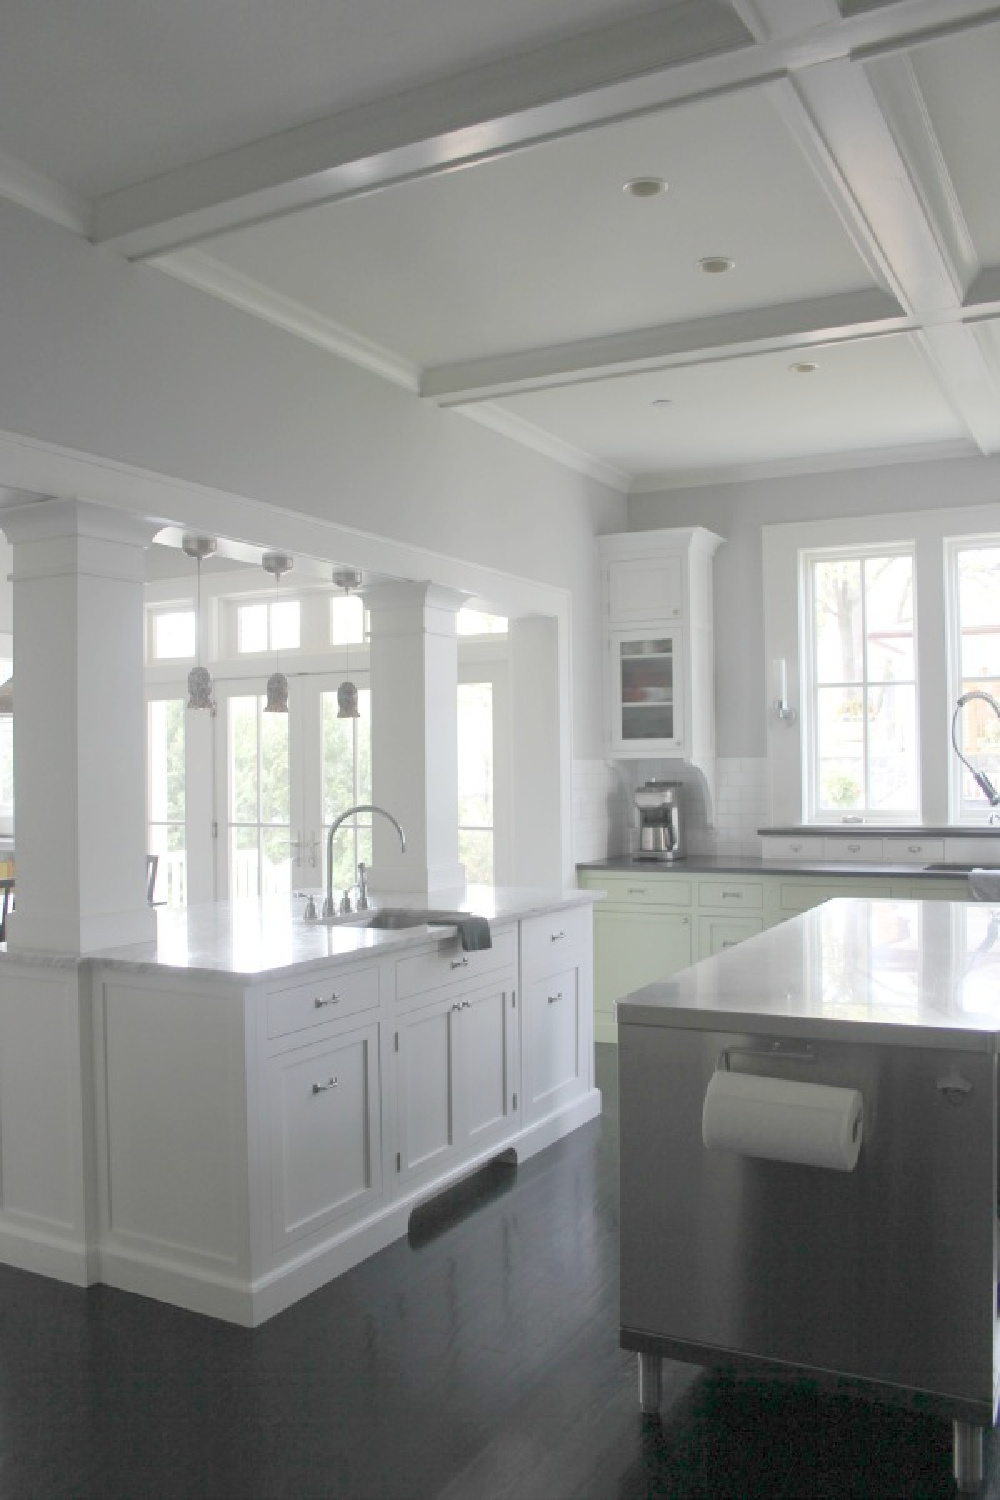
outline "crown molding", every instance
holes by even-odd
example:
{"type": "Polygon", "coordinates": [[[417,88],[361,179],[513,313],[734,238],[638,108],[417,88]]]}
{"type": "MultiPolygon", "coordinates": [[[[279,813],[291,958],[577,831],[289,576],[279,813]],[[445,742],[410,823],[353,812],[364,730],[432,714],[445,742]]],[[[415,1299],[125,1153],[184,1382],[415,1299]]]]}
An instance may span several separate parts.
{"type": "Polygon", "coordinates": [[[457,409],[459,413],[537,453],[621,493],[628,493],[631,483],[630,474],[562,440],[492,403],[478,403],[457,409]]]}
{"type": "Polygon", "coordinates": [[[188,249],[153,258],[149,263],[191,286],[199,289],[414,393],[419,391],[420,372],[418,367],[400,356],[286,295],[271,290],[255,280],[226,266],[202,250],[188,249]]]}
{"type": "Polygon", "coordinates": [[[91,205],[87,199],[5,153],[0,152],[0,196],[84,237],[89,237],[91,225],[91,205]]]}
{"type": "Polygon", "coordinates": [[[631,485],[629,493],[635,495],[764,481],[785,478],[899,465],[983,457],[982,453],[970,443],[952,441],[933,444],[915,444],[886,449],[858,450],[769,461],[758,464],[723,466],[709,470],[663,472],[638,476],[631,485]]]}

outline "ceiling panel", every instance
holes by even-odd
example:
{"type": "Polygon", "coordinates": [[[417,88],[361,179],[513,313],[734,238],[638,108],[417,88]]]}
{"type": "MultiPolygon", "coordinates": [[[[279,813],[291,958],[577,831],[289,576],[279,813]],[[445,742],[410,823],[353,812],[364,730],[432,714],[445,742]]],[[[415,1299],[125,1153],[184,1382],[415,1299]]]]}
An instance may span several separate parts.
{"type": "MultiPolygon", "coordinates": [[[[312,120],[474,67],[497,56],[516,54],[576,33],[683,5],[683,0],[538,0],[508,0],[486,7],[463,0],[239,0],[145,0],[87,0],[83,3],[42,3],[4,3],[0,8],[0,137],[4,152],[85,195],[98,195],[312,120]]],[[[702,0],[702,22],[714,45],[728,36],[736,44],[746,33],[725,0],[702,0]]]]}
{"type": "Polygon", "coordinates": [[[964,442],[969,437],[937,385],[914,339],[902,334],[827,346],[804,354],[774,353],[594,382],[589,385],[517,395],[498,403],[503,409],[638,476],[703,469],[713,471],[901,446],[964,442]],[[794,374],[789,367],[796,357],[817,363],[812,374],[794,374]]]}
{"type": "Polygon", "coordinates": [[[981,266],[1000,266],[1000,148],[1000,23],[917,49],[910,55],[913,69],[981,266]]]}
{"type": "Polygon", "coordinates": [[[675,108],[540,145],[492,162],[316,209],[215,239],[205,248],[227,266],[425,367],[870,287],[874,281],[798,144],[790,136],[764,87],[675,108]],[[667,192],[641,201],[622,192],[626,179],[655,176],[667,181],[667,192]],[[705,275],[697,268],[700,257],[722,255],[737,263],[729,275],[705,275]]]}

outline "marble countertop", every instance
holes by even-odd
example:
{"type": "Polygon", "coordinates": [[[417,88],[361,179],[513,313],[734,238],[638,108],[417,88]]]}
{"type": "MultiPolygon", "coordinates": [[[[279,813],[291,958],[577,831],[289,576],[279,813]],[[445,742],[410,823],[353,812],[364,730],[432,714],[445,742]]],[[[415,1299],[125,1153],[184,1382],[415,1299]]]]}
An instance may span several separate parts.
{"type": "Polygon", "coordinates": [[[950,869],[898,863],[797,860],[720,854],[716,855],[688,855],[675,861],[657,861],[624,855],[578,864],[577,869],[652,875],[715,874],[736,874],[751,875],[788,874],[851,877],[877,876],[926,880],[949,878],[967,878],[969,865],[955,866],[950,869]]]}
{"type": "MultiPolygon", "coordinates": [[[[302,920],[304,900],[293,898],[249,898],[225,903],[213,903],[181,909],[157,908],[157,938],[151,942],[93,952],[85,956],[91,961],[134,972],[159,972],[166,968],[196,976],[264,979],[310,969],[318,963],[373,955],[435,940],[454,940],[453,928],[423,925],[397,930],[368,929],[350,918],[333,925],[302,920]]],[[[487,918],[491,924],[500,924],[566,907],[594,902],[594,894],[582,891],[471,886],[462,891],[428,894],[400,892],[371,898],[370,915],[382,907],[461,911],[487,918]]],[[[22,962],[49,962],[55,956],[18,951],[9,957],[22,962]]]]}
{"type": "Polygon", "coordinates": [[[873,900],[840,897],[700,962],[670,979],[647,986],[618,1003],[618,1024],[737,1032],[776,1037],[996,1051],[1000,1028],[1000,911],[984,903],[873,900]]]}

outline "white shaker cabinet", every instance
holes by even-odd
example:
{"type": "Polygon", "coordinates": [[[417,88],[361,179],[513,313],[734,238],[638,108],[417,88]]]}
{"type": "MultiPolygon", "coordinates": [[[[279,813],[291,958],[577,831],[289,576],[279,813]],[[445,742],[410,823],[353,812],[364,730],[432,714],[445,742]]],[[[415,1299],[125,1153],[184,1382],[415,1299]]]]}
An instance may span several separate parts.
{"type": "Polygon", "coordinates": [[[589,909],[574,909],[526,919],[521,925],[521,953],[523,1056],[523,1104],[525,1121],[534,1121],[583,1096],[592,1085],[592,924],[589,909]]]}
{"type": "Polygon", "coordinates": [[[714,666],[712,581],[713,558],[722,538],[698,527],[613,534],[599,539],[607,643],[606,666],[607,740],[609,754],[620,758],[677,757],[696,763],[714,780],[714,666]]]}

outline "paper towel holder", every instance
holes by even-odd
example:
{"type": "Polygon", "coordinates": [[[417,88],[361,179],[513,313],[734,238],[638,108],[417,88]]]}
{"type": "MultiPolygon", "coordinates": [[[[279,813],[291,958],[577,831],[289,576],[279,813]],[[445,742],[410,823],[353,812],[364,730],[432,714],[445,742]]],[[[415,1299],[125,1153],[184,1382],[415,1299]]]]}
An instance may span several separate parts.
{"type": "Polygon", "coordinates": [[[719,1054],[716,1065],[716,1070],[732,1072],[731,1059],[733,1055],[760,1060],[785,1060],[794,1062],[815,1063],[819,1060],[813,1047],[807,1043],[804,1047],[791,1047],[780,1041],[775,1041],[766,1047],[751,1047],[737,1044],[726,1048],[719,1054]]]}

